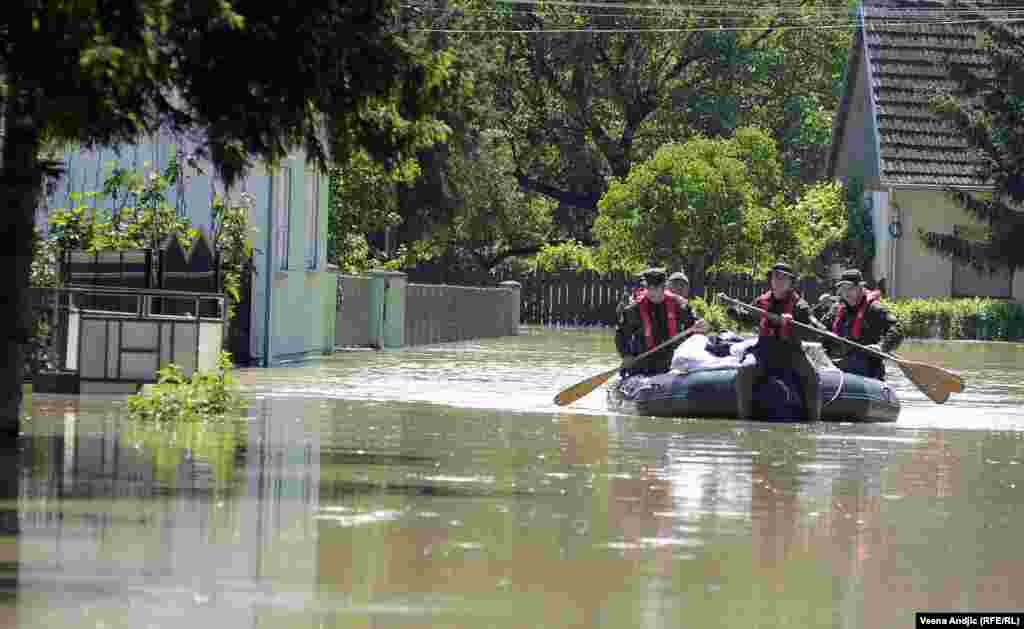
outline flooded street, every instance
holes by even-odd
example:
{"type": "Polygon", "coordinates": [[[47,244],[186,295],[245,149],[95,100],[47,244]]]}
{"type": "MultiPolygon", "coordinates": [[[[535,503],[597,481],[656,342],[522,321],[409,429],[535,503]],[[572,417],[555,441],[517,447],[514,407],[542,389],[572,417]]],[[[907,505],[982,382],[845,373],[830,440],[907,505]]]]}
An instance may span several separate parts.
{"type": "Polygon", "coordinates": [[[293,367],[242,370],[239,375],[249,406],[244,420],[220,425],[154,425],[129,419],[122,398],[34,396],[18,449],[0,450],[2,473],[0,626],[128,628],[571,627],[912,627],[917,610],[1024,610],[1024,346],[995,343],[905,342],[901,355],[959,370],[968,388],[941,407],[924,398],[892,365],[888,372],[904,406],[896,424],[785,424],[629,417],[606,412],[603,387],[565,409],[550,401],[560,389],[618,364],[609,330],[527,328],[521,336],[395,351],[351,351],[293,367]]]}

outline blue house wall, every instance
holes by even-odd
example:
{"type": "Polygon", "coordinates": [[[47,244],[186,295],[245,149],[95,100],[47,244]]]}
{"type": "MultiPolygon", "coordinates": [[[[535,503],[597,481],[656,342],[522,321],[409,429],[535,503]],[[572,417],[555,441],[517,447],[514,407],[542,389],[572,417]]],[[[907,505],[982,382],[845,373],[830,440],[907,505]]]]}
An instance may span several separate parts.
{"type": "MultiPolygon", "coordinates": [[[[230,190],[230,198],[237,202],[245,192],[253,197],[249,220],[251,227],[250,238],[255,250],[251,321],[250,352],[258,365],[269,366],[333,351],[337,276],[326,269],[327,200],[329,188],[326,176],[316,171],[299,151],[273,170],[259,163],[230,190]]],[[[212,202],[215,195],[225,196],[225,188],[209,162],[198,162],[198,170],[187,165],[180,155],[190,153],[196,148],[186,140],[163,134],[134,144],[90,150],[69,146],[62,157],[67,173],[48,190],[36,218],[40,230],[45,229],[50,209],[72,206],[71,194],[99,191],[115,166],[151,173],[163,171],[177,150],[183,176],[168,192],[168,202],[197,227],[209,234],[212,226],[212,202]]],[[[95,198],[77,202],[95,207],[104,202],[95,198]]]]}

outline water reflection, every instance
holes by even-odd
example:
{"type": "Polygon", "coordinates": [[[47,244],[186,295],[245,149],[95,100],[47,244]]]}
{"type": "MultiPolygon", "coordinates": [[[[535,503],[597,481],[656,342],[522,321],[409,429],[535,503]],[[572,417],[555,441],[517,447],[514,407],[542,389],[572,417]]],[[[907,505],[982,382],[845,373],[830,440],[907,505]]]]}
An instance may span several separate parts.
{"type": "MultiPolygon", "coordinates": [[[[133,422],[116,399],[68,400],[37,395],[19,448],[0,452],[4,510],[0,511],[0,626],[35,627],[430,627],[911,626],[914,611],[930,609],[1018,609],[1024,607],[1024,552],[1019,550],[1024,449],[1019,431],[950,429],[946,416],[911,410],[912,425],[782,425],[702,420],[636,418],[582,410],[529,412],[417,402],[370,399],[366,383],[351,400],[339,392],[401,360],[399,352],[364,356],[362,368],[345,357],[318,365],[247,374],[250,405],[242,423],[161,425],[133,422]]],[[[555,371],[558,342],[573,346],[570,334],[559,331],[549,337],[422,350],[414,360],[445,367],[448,379],[432,396],[482,400],[486,390],[503,405],[550,403],[551,381],[518,394],[535,363],[555,371]],[[488,384],[485,356],[499,367],[488,384]]],[[[1019,399],[1009,389],[980,393],[1006,423],[1020,422],[1019,399]]],[[[561,362],[561,369],[587,370],[600,348],[561,362]]],[[[969,425],[979,407],[961,406],[952,426],[969,425]]]]}

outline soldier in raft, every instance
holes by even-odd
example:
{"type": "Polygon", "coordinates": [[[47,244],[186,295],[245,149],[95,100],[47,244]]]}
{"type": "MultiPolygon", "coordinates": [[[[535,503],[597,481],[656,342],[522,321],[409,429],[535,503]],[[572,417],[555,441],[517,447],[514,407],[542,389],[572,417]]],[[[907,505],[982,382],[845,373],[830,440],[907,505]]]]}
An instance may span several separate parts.
{"type": "MultiPolygon", "coordinates": [[[[616,347],[622,358],[629,358],[645,352],[685,331],[687,335],[706,332],[704,319],[697,319],[691,307],[682,300],[674,296],[666,290],[667,272],[661,268],[651,268],[641,274],[644,280],[645,290],[639,298],[621,311],[615,335],[616,347]]],[[[675,347],[674,344],[655,353],[621,374],[624,378],[635,374],[654,375],[669,371],[675,347]]]]}
{"type": "MultiPolygon", "coordinates": [[[[860,269],[845,270],[836,285],[841,299],[822,322],[833,333],[880,352],[890,353],[898,347],[903,339],[902,329],[898,320],[880,301],[880,291],[866,290],[860,269]]],[[[885,367],[883,359],[833,339],[823,338],[821,343],[839,368],[846,372],[881,380],[885,380],[885,367]]]]}
{"type": "Polygon", "coordinates": [[[816,335],[793,324],[797,322],[823,329],[823,325],[814,316],[809,305],[795,288],[797,276],[789,265],[781,262],[774,265],[767,274],[771,289],[753,301],[751,305],[778,316],[782,321],[777,322],[759,313],[734,305],[726,311],[730,317],[739,321],[753,323],[758,326],[758,342],[751,351],[757,359],[756,365],[743,365],[737,372],[736,387],[738,419],[752,419],[754,411],[754,388],[764,376],[774,375],[785,382],[798,383],[804,410],[804,420],[815,421],[820,419],[822,404],[818,374],[804,353],[801,344],[802,340],[817,340],[816,335]]]}
{"type": "Polygon", "coordinates": [[[668,290],[675,295],[681,298],[685,303],[689,296],[690,284],[688,276],[681,270],[671,274],[668,278],[668,290]]]}

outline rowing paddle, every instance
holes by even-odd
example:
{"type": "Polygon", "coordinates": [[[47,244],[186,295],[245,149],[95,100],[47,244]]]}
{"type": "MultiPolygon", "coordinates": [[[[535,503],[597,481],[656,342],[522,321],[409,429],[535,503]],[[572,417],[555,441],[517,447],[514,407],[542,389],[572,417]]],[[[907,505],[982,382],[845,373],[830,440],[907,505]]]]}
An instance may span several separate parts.
{"type": "MultiPolygon", "coordinates": [[[[809,331],[849,345],[867,353],[895,362],[901,369],[908,379],[912,382],[930,399],[939,404],[946,402],[950,394],[962,392],[964,388],[964,382],[961,376],[937,366],[925,363],[907,360],[897,356],[872,349],[835,334],[794,320],[793,324],[809,331]]],[[[731,298],[723,293],[718,294],[719,299],[768,316],[777,322],[780,317],[749,304],[731,298]]]]}
{"type": "Polygon", "coordinates": [[[587,395],[600,386],[621,370],[630,368],[652,354],[684,339],[694,332],[695,325],[648,351],[626,360],[618,367],[596,375],[569,387],[563,390],[555,396],[554,403],[559,406],[565,406],[587,395]]]}

